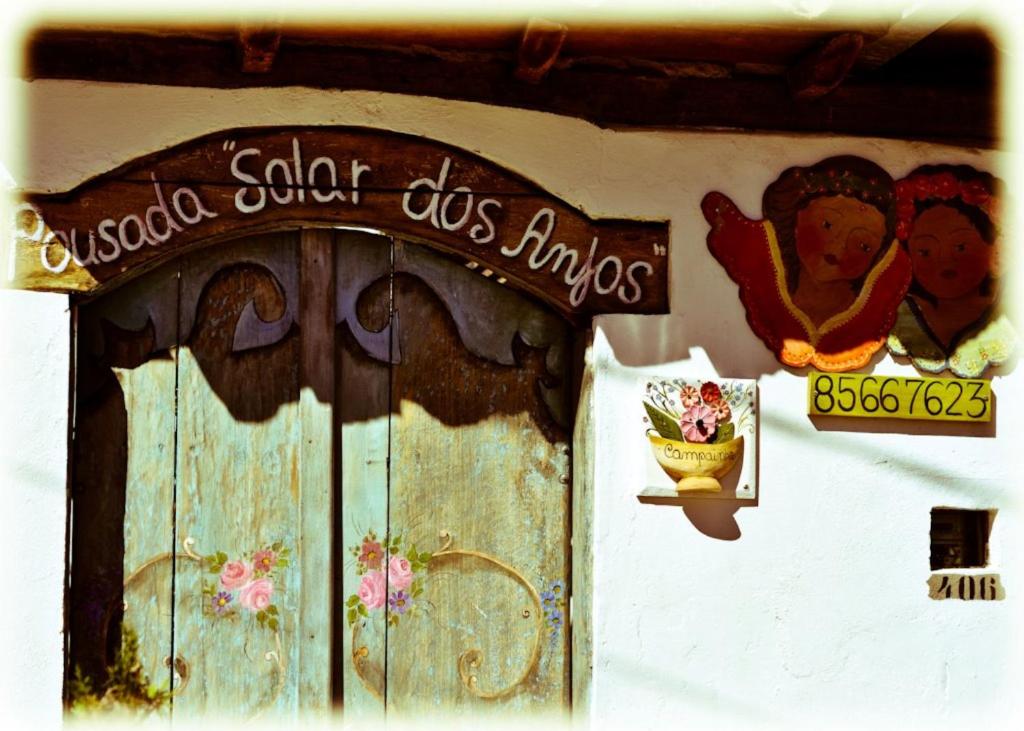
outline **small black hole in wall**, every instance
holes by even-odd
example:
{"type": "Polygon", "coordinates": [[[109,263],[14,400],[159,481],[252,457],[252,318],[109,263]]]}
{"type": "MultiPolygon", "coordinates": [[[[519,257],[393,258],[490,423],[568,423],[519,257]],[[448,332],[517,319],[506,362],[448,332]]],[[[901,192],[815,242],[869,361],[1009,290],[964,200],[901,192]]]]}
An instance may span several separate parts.
{"type": "Polygon", "coordinates": [[[955,568],[984,567],[988,560],[988,541],[995,510],[972,510],[936,507],[932,509],[930,539],[931,546],[930,565],[932,570],[955,568]]]}

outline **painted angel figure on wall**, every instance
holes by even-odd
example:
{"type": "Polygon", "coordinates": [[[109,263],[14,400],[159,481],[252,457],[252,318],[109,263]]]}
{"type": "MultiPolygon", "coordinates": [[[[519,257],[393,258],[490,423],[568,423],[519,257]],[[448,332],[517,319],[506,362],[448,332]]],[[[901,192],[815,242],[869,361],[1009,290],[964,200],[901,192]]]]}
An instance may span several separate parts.
{"type": "Polygon", "coordinates": [[[965,165],[931,165],[919,167],[896,184],[897,237],[909,253],[914,277],[887,343],[893,355],[908,356],[919,370],[935,373],[948,369],[959,377],[976,378],[990,365],[1002,364],[1012,352],[1017,337],[1014,328],[998,307],[999,181],[992,176],[965,165]]]}
{"type": "Polygon", "coordinates": [[[702,210],[711,227],[707,240],[710,251],[738,285],[750,327],[783,364],[795,367],[812,365],[823,371],[845,371],[863,367],[884,344],[911,280],[911,260],[895,238],[895,200],[893,179],[875,163],[855,156],[836,156],[807,167],[790,167],[765,189],[762,201],[764,220],[748,219],[725,194],[710,192],[702,201],[702,210]]]}

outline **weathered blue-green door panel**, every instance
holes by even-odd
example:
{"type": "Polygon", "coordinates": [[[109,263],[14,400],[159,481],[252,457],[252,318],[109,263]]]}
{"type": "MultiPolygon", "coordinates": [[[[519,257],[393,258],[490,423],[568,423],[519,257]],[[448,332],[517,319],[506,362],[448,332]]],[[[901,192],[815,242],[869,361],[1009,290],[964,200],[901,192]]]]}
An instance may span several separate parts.
{"type": "Polygon", "coordinates": [[[177,266],[170,266],[137,279],[133,284],[78,308],[72,506],[73,524],[70,599],[71,647],[71,664],[99,685],[117,647],[122,625],[137,634],[142,668],[153,685],[166,690],[171,686],[172,617],[171,564],[173,548],[173,494],[175,419],[175,343],[159,337],[176,316],[177,266]]]}
{"type": "MultiPolygon", "coordinates": [[[[123,393],[127,423],[127,446],[124,530],[124,623],[137,633],[143,668],[153,683],[162,688],[170,688],[177,680],[171,676],[171,636],[173,597],[171,589],[172,555],[175,550],[173,539],[173,505],[177,347],[171,347],[149,357],[144,363],[134,367],[113,367],[123,393]]],[[[171,291],[177,277],[177,266],[148,274],[140,284],[151,291],[171,291]]],[[[151,301],[151,308],[170,309],[171,302],[165,297],[151,301]]],[[[174,670],[181,670],[180,662],[174,670]]]]}
{"type": "Polygon", "coordinates": [[[72,654],[102,670],[104,638],[87,639],[89,627],[116,627],[121,615],[139,634],[142,665],[154,683],[174,684],[172,703],[161,712],[180,718],[300,717],[337,708],[352,722],[437,714],[561,714],[570,703],[568,610],[570,513],[569,325],[481,272],[419,246],[366,232],[304,229],[241,238],[192,253],[80,308],[78,414],[75,454],[75,521],[97,523],[72,534],[72,654]]]}
{"type": "Polygon", "coordinates": [[[386,237],[358,232],[339,232],[335,257],[337,274],[336,387],[337,401],[335,427],[340,459],[336,467],[339,512],[335,523],[337,595],[334,612],[339,649],[334,658],[334,671],[337,675],[336,696],[340,696],[345,720],[355,722],[383,721],[385,685],[385,616],[381,611],[371,612],[359,597],[361,584],[369,571],[379,571],[388,561],[383,545],[387,538],[390,389],[391,241],[386,237]]]}
{"type": "Polygon", "coordinates": [[[420,246],[397,242],[395,257],[394,305],[398,315],[397,338],[402,359],[392,369],[391,466],[389,500],[389,529],[404,540],[388,571],[388,710],[406,715],[440,712],[467,714],[560,712],[567,696],[566,625],[567,618],[569,453],[564,423],[566,323],[517,294],[460,265],[426,253],[420,246]],[[411,582],[398,558],[428,554],[428,560],[413,560],[411,582]]]}
{"type": "MultiPolygon", "coordinates": [[[[208,278],[207,258],[200,255],[183,262],[181,280],[183,298],[197,297],[193,323],[184,318],[178,325],[187,336],[179,350],[176,532],[181,543],[188,541],[195,558],[178,559],[175,578],[175,651],[188,663],[190,682],[174,700],[174,716],[219,715],[245,718],[270,709],[276,712],[294,711],[299,705],[296,668],[299,657],[297,617],[302,599],[302,578],[295,566],[299,526],[301,488],[299,390],[300,335],[295,327],[274,343],[247,350],[236,349],[243,314],[252,302],[260,321],[273,322],[298,305],[285,299],[296,294],[284,286],[298,266],[296,234],[277,234],[225,243],[215,255],[226,263],[208,278]]],[[[193,308],[181,307],[184,316],[193,308]]]]}

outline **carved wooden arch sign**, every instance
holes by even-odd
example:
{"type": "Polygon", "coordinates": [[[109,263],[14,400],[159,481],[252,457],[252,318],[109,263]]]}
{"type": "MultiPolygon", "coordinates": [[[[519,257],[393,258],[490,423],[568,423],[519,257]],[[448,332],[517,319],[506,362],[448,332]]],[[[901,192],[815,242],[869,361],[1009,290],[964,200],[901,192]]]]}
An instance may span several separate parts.
{"type": "Polygon", "coordinates": [[[570,319],[605,313],[663,313],[668,311],[668,222],[594,219],[516,174],[471,153],[424,138],[364,128],[241,128],[215,133],[136,160],[60,195],[28,195],[16,210],[6,265],[8,286],[36,290],[89,293],[112,286],[197,245],[247,232],[307,224],[364,226],[416,239],[473,261],[545,301],[570,319]]]}

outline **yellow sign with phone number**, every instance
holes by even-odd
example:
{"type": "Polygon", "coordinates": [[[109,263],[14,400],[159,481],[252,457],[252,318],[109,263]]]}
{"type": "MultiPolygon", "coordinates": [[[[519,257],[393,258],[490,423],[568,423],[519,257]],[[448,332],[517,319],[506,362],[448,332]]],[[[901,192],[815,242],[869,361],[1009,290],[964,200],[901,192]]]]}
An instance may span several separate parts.
{"type": "Polygon", "coordinates": [[[991,386],[989,381],[977,379],[961,379],[921,378],[812,372],[808,378],[808,413],[814,415],[832,415],[879,418],[917,419],[951,421],[986,422],[991,421],[991,386]]]}

